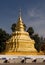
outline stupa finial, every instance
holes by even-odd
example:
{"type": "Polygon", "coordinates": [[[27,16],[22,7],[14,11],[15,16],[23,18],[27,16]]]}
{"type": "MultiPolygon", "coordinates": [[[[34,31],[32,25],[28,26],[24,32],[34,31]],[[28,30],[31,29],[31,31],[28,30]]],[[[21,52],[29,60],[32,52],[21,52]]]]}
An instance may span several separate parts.
{"type": "Polygon", "coordinates": [[[24,31],[23,20],[22,22],[21,12],[21,8],[19,11],[19,16],[18,21],[16,26],[16,30],[20,31],[24,31]]]}
{"type": "Polygon", "coordinates": [[[21,10],[21,9],[20,7],[19,14],[19,20],[22,22],[21,10]]]}
{"type": "Polygon", "coordinates": [[[19,11],[19,15],[21,18],[21,7],[19,11]]]}

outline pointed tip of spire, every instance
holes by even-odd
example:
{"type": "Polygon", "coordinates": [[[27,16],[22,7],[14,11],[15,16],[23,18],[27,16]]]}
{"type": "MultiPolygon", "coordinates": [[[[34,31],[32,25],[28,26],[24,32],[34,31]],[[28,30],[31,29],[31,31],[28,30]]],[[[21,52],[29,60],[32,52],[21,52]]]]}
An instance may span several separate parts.
{"type": "Polygon", "coordinates": [[[17,22],[16,29],[18,31],[24,31],[23,20],[22,22],[21,12],[21,8],[19,11],[19,17],[17,22]]]}
{"type": "Polygon", "coordinates": [[[21,13],[21,9],[20,7],[19,14],[19,20],[22,21],[21,13]]]}
{"type": "Polygon", "coordinates": [[[19,11],[19,15],[21,18],[21,7],[19,11]]]}

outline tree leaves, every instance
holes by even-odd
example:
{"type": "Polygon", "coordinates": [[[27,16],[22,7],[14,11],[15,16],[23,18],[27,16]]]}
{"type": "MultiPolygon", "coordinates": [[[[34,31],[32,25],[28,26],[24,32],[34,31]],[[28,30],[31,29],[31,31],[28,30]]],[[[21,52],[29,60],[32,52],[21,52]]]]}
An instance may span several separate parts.
{"type": "Polygon", "coordinates": [[[8,40],[10,36],[8,33],[5,33],[7,32],[1,29],[0,30],[0,52],[3,52],[5,49],[6,45],[5,41],[6,43],[6,40],[8,40]]]}

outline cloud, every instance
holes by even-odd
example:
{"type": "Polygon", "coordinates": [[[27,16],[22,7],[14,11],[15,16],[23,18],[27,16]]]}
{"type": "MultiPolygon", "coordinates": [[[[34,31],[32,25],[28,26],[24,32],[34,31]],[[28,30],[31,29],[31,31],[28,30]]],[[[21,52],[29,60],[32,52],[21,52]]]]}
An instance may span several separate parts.
{"type": "Polygon", "coordinates": [[[39,9],[36,7],[31,9],[30,8],[27,12],[28,22],[28,24],[29,22],[28,27],[31,26],[33,26],[35,30],[35,32],[39,34],[40,36],[44,36],[45,38],[45,10],[44,12],[45,9],[43,8],[39,9]]]}
{"type": "Polygon", "coordinates": [[[44,8],[38,9],[36,6],[34,9],[33,7],[30,11],[29,9],[27,13],[29,17],[35,18],[35,17],[39,19],[40,17],[40,19],[45,18],[45,13],[44,8]]]}

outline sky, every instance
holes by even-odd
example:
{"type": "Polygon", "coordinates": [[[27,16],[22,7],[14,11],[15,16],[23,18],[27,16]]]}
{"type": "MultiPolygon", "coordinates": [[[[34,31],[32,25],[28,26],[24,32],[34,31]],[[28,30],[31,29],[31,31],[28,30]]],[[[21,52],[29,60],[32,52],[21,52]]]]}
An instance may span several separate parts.
{"type": "Polygon", "coordinates": [[[28,27],[33,27],[34,30],[37,35],[38,32],[39,35],[45,37],[45,0],[0,0],[0,28],[1,28],[7,32],[8,33],[12,33],[11,29],[11,25],[14,23],[17,23],[18,18],[19,14],[19,11],[21,7],[22,17],[23,21],[26,25],[28,29],[28,27]]]}

